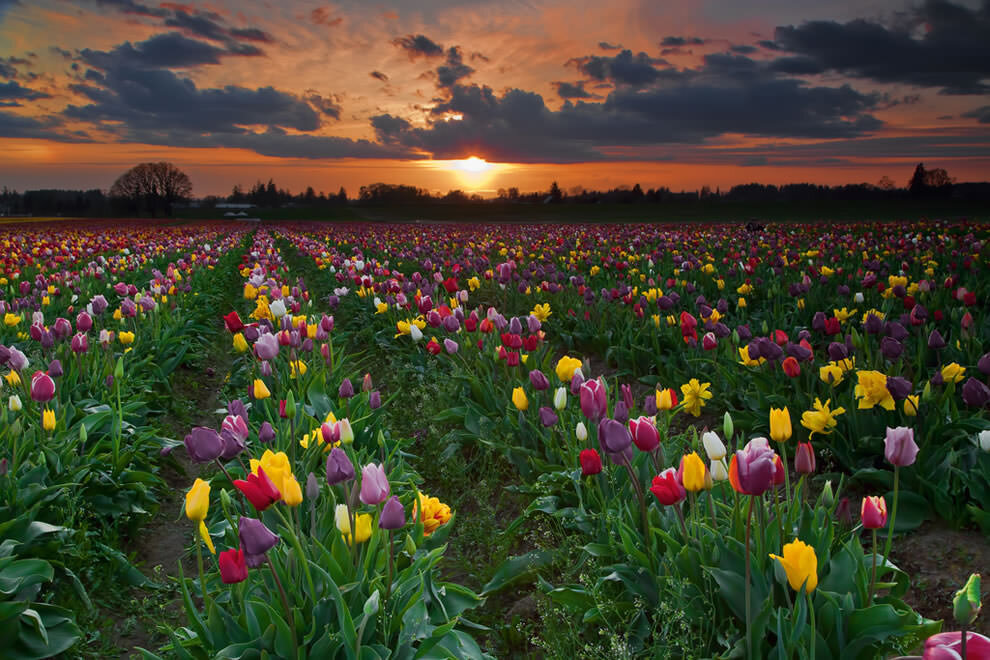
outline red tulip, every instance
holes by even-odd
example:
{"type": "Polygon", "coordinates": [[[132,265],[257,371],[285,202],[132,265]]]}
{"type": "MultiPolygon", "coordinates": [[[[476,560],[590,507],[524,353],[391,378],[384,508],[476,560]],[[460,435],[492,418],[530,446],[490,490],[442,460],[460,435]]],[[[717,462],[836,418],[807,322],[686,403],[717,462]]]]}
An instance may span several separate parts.
{"type": "Polygon", "coordinates": [[[887,520],[887,509],[884,497],[880,496],[868,496],[863,498],[861,506],[861,516],[864,529],[880,529],[886,526],[887,520]]]}
{"type": "Polygon", "coordinates": [[[782,362],[782,369],[786,375],[792,378],[799,376],[801,372],[801,368],[797,360],[793,356],[789,356],[782,362]]]}
{"type": "Polygon", "coordinates": [[[602,470],[602,462],[598,452],[594,449],[583,449],[579,455],[579,459],[582,470],[582,476],[589,476],[599,474],[602,470]]]}
{"type": "Polygon", "coordinates": [[[263,511],[281,498],[281,494],[266,474],[263,468],[259,466],[257,475],[249,474],[246,480],[234,480],[233,485],[241,491],[258,511],[263,511]]]}
{"type": "Polygon", "coordinates": [[[676,469],[672,467],[665,470],[660,474],[653,478],[650,490],[656,497],[661,504],[667,506],[673,505],[685,499],[687,493],[678,478],[676,469]]]}
{"type": "Polygon", "coordinates": [[[54,397],[55,391],[55,385],[54,380],[45,372],[37,371],[33,374],[30,389],[31,398],[35,401],[44,403],[49,401],[54,397]]]}
{"type": "Polygon", "coordinates": [[[813,447],[810,442],[798,442],[797,451],[795,457],[795,471],[800,474],[811,474],[815,472],[816,466],[816,460],[813,447]]]}
{"type": "Polygon", "coordinates": [[[241,331],[245,327],[236,310],[231,312],[223,317],[225,325],[228,331],[232,333],[236,333],[241,331]]]}
{"type": "Polygon", "coordinates": [[[243,549],[230,549],[219,554],[218,561],[221,576],[223,583],[228,584],[238,583],[247,579],[248,572],[243,549]]]}

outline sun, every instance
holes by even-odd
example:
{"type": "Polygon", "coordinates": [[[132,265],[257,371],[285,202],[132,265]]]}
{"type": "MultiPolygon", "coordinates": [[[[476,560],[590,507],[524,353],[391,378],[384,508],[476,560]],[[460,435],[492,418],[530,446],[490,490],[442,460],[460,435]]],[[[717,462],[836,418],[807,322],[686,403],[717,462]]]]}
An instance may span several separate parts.
{"type": "Polygon", "coordinates": [[[451,168],[463,172],[474,174],[480,174],[486,172],[494,166],[481,158],[474,156],[468,158],[461,160],[455,160],[450,162],[451,168]]]}

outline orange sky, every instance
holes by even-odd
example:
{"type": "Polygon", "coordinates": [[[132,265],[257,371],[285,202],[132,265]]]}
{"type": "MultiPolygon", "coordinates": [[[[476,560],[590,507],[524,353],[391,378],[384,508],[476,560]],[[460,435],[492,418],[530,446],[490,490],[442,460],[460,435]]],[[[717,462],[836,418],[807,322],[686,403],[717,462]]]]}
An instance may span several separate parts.
{"type": "MultiPolygon", "coordinates": [[[[814,49],[815,21],[875,20],[893,33],[903,2],[817,3],[770,0],[744,5],[726,0],[698,0],[667,7],[639,0],[603,4],[547,1],[528,4],[431,0],[413,5],[395,0],[376,5],[242,2],[230,0],[182,5],[131,0],[63,2],[42,0],[3,5],[0,21],[0,187],[109,188],[116,176],[137,162],[169,159],[191,175],[196,194],[219,194],[269,178],[294,191],[349,189],[376,182],[406,183],[437,191],[459,188],[492,196],[498,188],[545,189],[556,179],[564,190],[632,185],[689,190],[751,182],[875,183],[884,175],[904,186],[916,163],[945,168],[960,181],[990,179],[990,95],[980,89],[981,71],[936,70],[921,76],[907,67],[851,63],[845,71],[814,49]],[[475,154],[500,162],[483,173],[469,175],[446,162],[475,154]],[[777,26],[797,26],[796,36],[785,42],[777,26]],[[816,56],[821,72],[803,73],[816,56]]],[[[975,2],[959,1],[977,32],[990,24],[975,2]]],[[[926,35],[912,34],[923,57],[926,35]]],[[[962,28],[928,23],[931,31],[962,28]]]]}

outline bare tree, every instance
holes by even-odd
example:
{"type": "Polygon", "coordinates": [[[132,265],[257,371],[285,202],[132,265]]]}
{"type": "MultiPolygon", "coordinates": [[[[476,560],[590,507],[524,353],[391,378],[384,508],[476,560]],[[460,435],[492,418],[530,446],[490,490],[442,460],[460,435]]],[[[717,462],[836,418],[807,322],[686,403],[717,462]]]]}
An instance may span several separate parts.
{"type": "Polygon", "coordinates": [[[142,209],[147,209],[154,218],[159,210],[170,216],[174,204],[189,197],[192,192],[192,185],[187,175],[171,163],[158,162],[156,163],[142,163],[132,168],[120,176],[111,187],[110,194],[111,198],[125,201],[133,211],[140,213],[142,209]]]}

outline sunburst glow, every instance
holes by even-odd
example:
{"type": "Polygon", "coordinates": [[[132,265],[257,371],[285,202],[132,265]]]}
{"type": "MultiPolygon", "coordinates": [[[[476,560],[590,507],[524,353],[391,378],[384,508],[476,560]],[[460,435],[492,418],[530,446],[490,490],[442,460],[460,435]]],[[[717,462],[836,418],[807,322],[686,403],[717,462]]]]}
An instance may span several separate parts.
{"type": "Polygon", "coordinates": [[[451,161],[451,168],[460,171],[474,174],[478,174],[486,172],[494,166],[481,158],[473,156],[466,159],[451,161]]]}

